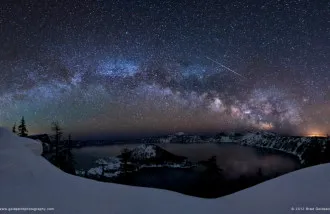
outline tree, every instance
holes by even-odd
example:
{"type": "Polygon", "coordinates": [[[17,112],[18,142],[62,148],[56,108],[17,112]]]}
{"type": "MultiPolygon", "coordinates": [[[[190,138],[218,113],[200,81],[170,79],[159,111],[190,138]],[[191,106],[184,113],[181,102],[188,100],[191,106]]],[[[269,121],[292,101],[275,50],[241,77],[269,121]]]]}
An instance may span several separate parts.
{"type": "Polygon", "coordinates": [[[261,167],[259,167],[257,171],[257,178],[259,179],[263,177],[263,172],[261,167]]]}
{"type": "Polygon", "coordinates": [[[59,155],[59,151],[60,141],[63,134],[62,129],[60,126],[58,121],[54,121],[53,123],[52,121],[52,125],[51,128],[53,132],[54,130],[55,138],[55,159],[58,159],[59,155]]]}
{"type": "Polygon", "coordinates": [[[325,142],[324,157],[324,161],[322,162],[326,163],[329,163],[330,161],[330,141],[328,140],[326,140],[325,142]]]}
{"type": "Polygon", "coordinates": [[[71,148],[72,137],[70,133],[68,136],[68,144],[71,148]]]}
{"type": "Polygon", "coordinates": [[[208,160],[204,162],[204,166],[205,165],[207,169],[206,170],[207,172],[212,174],[213,173],[220,173],[223,171],[218,167],[217,163],[216,156],[212,156],[212,157],[208,159],[208,160]]]}
{"type": "Polygon", "coordinates": [[[16,133],[16,122],[12,128],[12,132],[15,133],[16,133]]]}
{"type": "Polygon", "coordinates": [[[323,145],[317,138],[314,137],[310,140],[312,141],[308,144],[306,149],[302,156],[302,157],[305,161],[304,164],[307,168],[307,166],[311,166],[323,163],[324,159],[324,152],[322,151],[323,145]]]}
{"type": "Polygon", "coordinates": [[[22,116],[21,123],[18,127],[18,131],[19,131],[18,135],[22,137],[24,137],[28,136],[28,130],[27,130],[24,117],[23,118],[22,116]]]}
{"type": "Polygon", "coordinates": [[[223,188],[222,190],[220,191],[226,191],[224,192],[228,191],[224,189],[225,188],[223,184],[224,180],[224,177],[222,173],[222,169],[218,168],[216,156],[211,156],[208,160],[199,162],[205,167],[205,170],[200,173],[199,177],[199,181],[198,182],[202,185],[198,188],[202,188],[200,190],[201,194],[205,197],[214,197],[214,191],[218,189],[223,188]]]}
{"type": "Polygon", "coordinates": [[[71,157],[72,159],[72,144],[71,133],[70,135],[69,133],[68,138],[65,148],[67,149],[65,149],[66,153],[66,158],[68,161],[71,157]]]}
{"type": "Polygon", "coordinates": [[[64,168],[62,168],[64,171],[72,174],[75,174],[75,170],[74,166],[75,162],[74,157],[72,153],[72,138],[70,133],[68,136],[67,145],[66,143],[64,151],[65,153],[65,157],[64,168]]]}
{"type": "Polygon", "coordinates": [[[68,139],[65,144],[62,144],[61,138],[62,140],[63,133],[62,129],[58,121],[53,121],[51,128],[53,132],[54,130],[55,146],[55,156],[52,160],[54,165],[55,165],[64,171],[71,174],[75,174],[74,161],[73,155],[72,152],[72,146],[71,133],[68,138],[68,139]]]}
{"type": "Polygon", "coordinates": [[[127,175],[128,171],[128,163],[130,156],[130,150],[126,148],[122,150],[121,153],[122,162],[121,167],[121,171],[125,174],[123,175],[127,175]]]}

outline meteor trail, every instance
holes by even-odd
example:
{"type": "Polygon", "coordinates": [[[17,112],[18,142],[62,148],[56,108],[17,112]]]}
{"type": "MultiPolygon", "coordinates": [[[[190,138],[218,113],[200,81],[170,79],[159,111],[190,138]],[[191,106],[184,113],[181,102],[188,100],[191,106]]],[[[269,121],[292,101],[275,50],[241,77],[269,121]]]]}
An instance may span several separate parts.
{"type": "Polygon", "coordinates": [[[212,59],[211,58],[206,56],[206,58],[219,65],[229,71],[235,74],[241,76],[239,77],[245,78],[245,77],[231,69],[224,65],[212,59]]]}

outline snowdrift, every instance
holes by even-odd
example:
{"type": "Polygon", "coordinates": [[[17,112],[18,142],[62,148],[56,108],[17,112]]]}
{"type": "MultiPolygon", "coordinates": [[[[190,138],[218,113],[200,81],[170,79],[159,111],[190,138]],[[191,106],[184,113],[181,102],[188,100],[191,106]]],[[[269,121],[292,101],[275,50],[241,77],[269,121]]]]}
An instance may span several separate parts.
{"type": "Polygon", "coordinates": [[[201,199],[183,195],[169,191],[99,182],[67,174],[53,166],[41,156],[41,144],[33,140],[16,136],[4,128],[0,128],[0,208],[54,208],[55,210],[46,213],[76,214],[88,214],[92,213],[103,214],[152,214],[167,214],[179,213],[188,214],[199,213],[203,214],[208,213],[213,214],[226,213],[232,214],[249,213],[272,213],[277,214],[292,213],[291,207],[313,207],[325,208],[330,207],[330,164],[325,164],[305,169],[291,173],[228,196],[216,199],[201,199]]]}

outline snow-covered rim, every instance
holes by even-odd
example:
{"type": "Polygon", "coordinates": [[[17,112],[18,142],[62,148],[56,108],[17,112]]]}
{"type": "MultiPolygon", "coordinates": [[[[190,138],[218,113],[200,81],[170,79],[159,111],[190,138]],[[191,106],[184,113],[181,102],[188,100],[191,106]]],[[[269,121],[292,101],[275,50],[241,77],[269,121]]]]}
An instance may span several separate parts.
{"type": "Polygon", "coordinates": [[[138,213],[151,214],[185,213],[194,214],[206,213],[211,214],[225,213],[230,214],[241,214],[250,213],[261,214],[265,213],[274,214],[290,214],[299,208],[329,209],[329,202],[330,190],[328,186],[330,178],[330,163],[307,168],[290,173],[236,193],[216,199],[202,199],[183,195],[173,192],[162,190],[139,187],[135,187],[99,182],[67,174],[59,170],[40,156],[36,156],[23,146],[29,139],[16,137],[8,131],[0,128],[0,182],[2,184],[0,194],[0,207],[45,207],[54,208],[56,213],[69,214],[75,213],[86,214],[94,213],[103,214],[113,213],[126,214],[138,213]],[[16,167],[1,167],[9,163],[14,164],[16,167]]]}

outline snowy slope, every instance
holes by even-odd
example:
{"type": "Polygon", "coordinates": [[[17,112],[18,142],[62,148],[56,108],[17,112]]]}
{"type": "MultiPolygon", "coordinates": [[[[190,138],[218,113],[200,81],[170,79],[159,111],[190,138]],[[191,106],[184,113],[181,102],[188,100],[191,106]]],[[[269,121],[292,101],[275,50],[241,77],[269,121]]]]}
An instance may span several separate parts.
{"type": "MultiPolygon", "coordinates": [[[[168,191],[128,186],[99,182],[67,174],[56,168],[36,153],[37,144],[33,144],[31,140],[15,136],[7,130],[0,128],[0,182],[1,186],[0,197],[0,207],[45,207],[56,208],[54,213],[71,214],[79,213],[84,214],[96,213],[101,214],[151,214],[185,213],[189,214],[200,213],[218,214],[223,213],[229,214],[252,213],[265,213],[280,214],[292,213],[291,206],[329,207],[330,186],[330,164],[308,168],[288,174],[253,187],[228,196],[216,199],[202,199],[191,197],[168,191]]],[[[311,214],[320,212],[307,212],[311,214]]]]}

